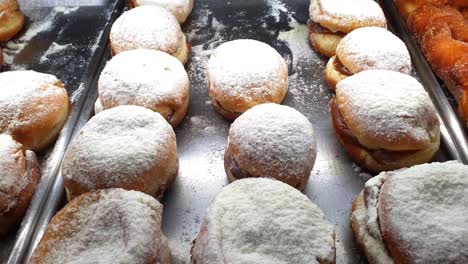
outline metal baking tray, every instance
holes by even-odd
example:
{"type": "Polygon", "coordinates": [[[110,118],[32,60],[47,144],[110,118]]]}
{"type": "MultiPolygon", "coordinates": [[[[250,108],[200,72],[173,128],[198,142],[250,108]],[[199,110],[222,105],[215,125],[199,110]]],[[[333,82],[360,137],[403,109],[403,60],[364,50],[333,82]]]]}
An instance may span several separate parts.
{"type": "MultiPolygon", "coordinates": [[[[242,38],[252,38],[268,43],[280,52],[289,63],[289,90],[283,104],[293,107],[307,116],[314,126],[318,150],[318,156],[312,173],[304,193],[321,208],[328,219],[334,224],[336,232],[337,263],[366,263],[365,258],[357,248],[349,224],[349,213],[352,200],[362,189],[366,180],[372,176],[355,165],[338,142],[331,124],[328,104],[333,94],[324,82],[324,69],[327,59],[319,55],[310,47],[306,23],[309,17],[308,10],[309,1],[300,0],[238,0],[234,1],[202,0],[195,0],[195,8],[183,28],[192,46],[192,54],[186,66],[191,83],[190,88],[190,104],[188,114],[176,131],[180,164],[179,174],[174,185],[170,188],[161,201],[164,205],[163,230],[169,240],[174,263],[189,263],[191,243],[197,235],[206,210],[213,199],[228,182],[223,168],[223,158],[230,123],[216,113],[209,101],[205,67],[212,50],[225,41],[242,38]]],[[[41,238],[50,219],[63,204],[64,191],[59,171],[41,212],[36,218],[36,227],[30,237],[29,250],[23,252],[22,259],[27,262],[41,238]]],[[[96,87],[96,77],[91,79],[91,87],[85,99],[73,133],[77,132],[93,113],[93,105],[97,96],[96,87]]],[[[452,159],[461,159],[456,145],[447,129],[443,126],[443,144],[435,159],[441,161],[452,159]]],[[[105,64],[106,55],[101,62],[94,64],[97,71],[105,64]]],[[[97,72],[90,75],[97,76],[97,72]]]]}
{"type": "Polygon", "coordinates": [[[30,206],[18,230],[12,231],[5,237],[0,237],[0,263],[23,263],[22,258],[26,253],[40,215],[45,205],[50,193],[65,151],[80,115],[92,79],[96,72],[97,65],[104,51],[105,41],[103,37],[106,33],[106,29],[115,15],[118,4],[114,1],[96,0],[74,1],[70,3],[66,1],[20,0],[20,7],[27,17],[25,27],[13,40],[2,44],[3,53],[6,64],[2,70],[32,70],[54,74],[65,83],[72,106],[72,110],[63,129],[54,145],[38,154],[41,165],[42,177],[30,206]]]}

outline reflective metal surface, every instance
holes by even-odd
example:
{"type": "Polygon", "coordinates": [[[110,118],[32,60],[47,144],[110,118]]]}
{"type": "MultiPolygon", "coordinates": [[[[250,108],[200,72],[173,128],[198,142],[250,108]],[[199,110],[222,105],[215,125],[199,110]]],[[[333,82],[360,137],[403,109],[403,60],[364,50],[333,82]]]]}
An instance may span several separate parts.
{"type": "MultiPolygon", "coordinates": [[[[362,189],[365,181],[370,175],[356,166],[337,141],[331,123],[328,104],[333,95],[324,82],[324,68],[327,60],[313,51],[309,44],[307,26],[309,1],[249,0],[226,1],[210,0],[195,0],[194,10],[183,28],[193,47],[191,58],[186,66],[191,82],[190,103],[188,115],[176,130],[180,165],[180,171],[175,183],[165,195],[162,201],[164,207],[163,230],[170,242],[174,263],[189,263],[191,242],[197,235],[206,210],[213,199],[228,182],[223,167],[223,158],[230,123],[217,114],[210,103],[208,95],[205,67],[211,51],[225,41],[241,38],[251,38],[266,42],[279,51],[289,64],[289,91],[283,103],[295,108],[307,116],[314,126],[318,150],[317,160],[304,193],[321,208],[325,215],[334,225],[336,229],[337,263],[365,263],[365,259],[356,247],[349,225],[349,212],[352,200],[362,189]]],[[[50,187],[50,193],[37,220],[29,251],[24,253],[29,257],[42,236],[47,224],[58,208],[62,206],[63,196],[62,178],[58,177],[50,187]]],[[[83,108],[76,120],[73,134],[83,125],[92,114],[94,101],[96,97],[95,74],[91,74],[87,80],[94,81],[89,92],[81,96],[83,108]]],[[[456,149],[450,137],[446,137],[442,148],[437,155],[436,160],[444,160],[457,158],[449,154],[456,149]]],[[[95,68],[102,67],[104,62],[96,63],[95,68]]],[[[443,135],[449,135],[449,131],[443,130],[443,135]]]]}
{"type": "MultiPolygon", "coordinates": [[[[27,18],[25,29],[13,40],[2,45],[5,59],[8,65],[4,70],[16,70],[29,69],[56,75],[66,86],[72,105],[72,110],[65,126],[55,144],[48,149],[38,154],[41,164],[42,178],[26,215],[19,230],[10,232],[9,236],[0,238],[0,263],[23,263],[23,257],[29,247],[29,243],[40,215],[46,205],[46,201],[50,193],[64,153],[76,124],[93,75],[100,60],[100,55],[104,50],[102,42],[105,28],[112,16],[116,3],[112,1],[101,2],[100,6],[75,7],[71,8],[57,7],[40,7],[40,1],[22,1],[21,7],[27,18]]],[[[66,1],[61,1],[61,5],[66,5],[66,1]]]]}

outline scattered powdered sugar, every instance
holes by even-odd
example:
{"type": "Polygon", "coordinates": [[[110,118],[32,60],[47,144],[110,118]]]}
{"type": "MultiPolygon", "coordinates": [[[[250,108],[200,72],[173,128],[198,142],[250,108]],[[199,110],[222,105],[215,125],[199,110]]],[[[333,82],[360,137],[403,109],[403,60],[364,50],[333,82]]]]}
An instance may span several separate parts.
{"type": "Polygon", "coordinates": [[[14,131],[18,129],[23,129],[40,120],[45,120],[58,111],[59,108],[63,106],[56,103],[52,104],[48,103],[52,100],[60,100],[59,98],[66,96],[66,89],[56,86],[59,81],[55,76],[33,71],[9,71],[0,73],[0,87],[2,87],[2,93],[0,93],[0,129],[2,133],[14,131]],[[29,108],[34,104],[34,112],[29,108]]]}
{"type": "Polygon", "coordinates": [[[42,63],[48,60],[49,60],[49,56],[63,51],[72,46],[72,44],[70,43],[61,45],[55,42],[53,42],[49,48],[43,55],[40,59],[41,64],[42,63]]]}
{"type": "Polygon", "coordinates": [[[98,261],[104,263],[143,263],[149,259],[155,263],[163,257],[155,254],[168,251],[167,241],[160,229],[161,223],[162,205],[153,198],[143,193],[134,191],[126,191],[122,189],[107,189],[96,192],[89,193],[70,202],[61,212],[60,218],[54,217],[48,227],[45,234],[50,239],[40,242],[37,251],[45,253],[39,261],[38,256],[33,256],[33,260],[43,263],[92,263],[98,261]]]}
{"type": "Polygon", "coordinates": [[[244,107],[253,102],[271,102],[271,100],[287,90],[287,67],[285,61],[278,52],[267,44],[255,40],[245,39],[241,39],[223,43],[213,51],[208,62],[208,70],[210,81],[210,87],[211,91],[219,102],[228,110],[237,111],[245,111],[245,109],[232,109],[226,103],[235,99],[242,101],[247,101],[250,103],[245,103],[244,107]]]}
{"type": "Polygon", "coordinates": [[[364,146],[366,142],[385,141],[381,144],[389,145],[402,144],[402,138],[408,138],[419,143],[429,143],[434,137],[434,128],[437,127],[438,121],[434,107],[427,93],[419,82],[406,74],[384,70],[368,70],[349,77],[338,83],[336,90],[337,103],[346,124],[353,122],[354,135],[366,135],[365,139],[361,137],[357,138],[364,146]]]}
{"type": "Polygon", "coordinates": [[[245,113],[235,120],[230,129],[229,136],[229,142],[230,146],[234,146],[237,151],[233,156],[242,169],[255,176],[289,177],[302,177],[305,175],[309,176],[315,161],[316,155],[316,147],[313,128],[311,124],[306,117],[296,110],[290,107],[276,104],[262,104],[249,109],[245,113]],[[255,164],[255,166],[250,166],[247,164],[255,164]]]}
{"type": "Polygon", "coordinates": [[[468,246],[468,241],[465,235],[468,219],[466,212],[468,208],[468,166],[453,161],[449,162],[425,164],[390,172],[383,172],[373,181],[366,184],[366,194],[373,199],[369,201],[367,211],[378,206],[380,211],[385,213],[374,214],[373,222],[380,224],[380,228],[385,237],[397,237],[395,243],[402,245],[403,250],[410,248],[412,251],[405,251],[411,263],[427,263],[433,261],[437,262],[466,263],[468,259],[468,255],[464,251],[468,246]]]}
{"type": "Polygon", "coordinates": [[[386,20],[383,12],[379,5],[374,0],[347,0],[343,1],[335,0],[311,0],[309,9],[310,17],[314,22],[319,23],[327,22],[327,28],[332,31],[340,31],[350,27],[351,32],[354,28],[351,27],[375,26],[386,27],[386,20]],[[335,26],[331,26],[334,21],[335,26]]]}
{"type": "Polygon", "coordinates": [[[287,13],[288,11],[284,3],[283,3],[279,0],[267,0],[267,3],[271,10],[270,11],[270,15],[274,17],[276,22],[279,22],[280,20],[281,11],[282,12],[287,13]]]}
{"type": "MultiPolygon", "coordinates": [[[[189,93],[189,81],[188,76],[181,62],[174,57],[161,51],[140,49],[136,49],[117,54],[107,63],[100,76],[98,84],[99,99],[105,109],[111,108],[120,105],[132,104],[146,107],[153,110],[174,111],[178,109],[166,109],[162,103],[176,108],[182,106],[189,93]]],[[[171,113],[160,113],[168,117],[171,113]]]]}
{"type": "Polygon", "coordinates": [[[297,22],[294,18],[291,18],[289,25],[292,29],[288,31],[279,31],[278,39],[283,41],[287,43],[293,55],[293,67],[296,68],[299,66],[299,62],[310,60],[318,59],[313,51],[310,46],[309,41],[309,30],[307,25],[301,24],[297,22]]]}
{"type": "Polygon", "coordinates": [[[353,171],[361,178],[366,181],[372,178],[373,176],[370,174],[363,171],[361,167],[360,167],[355,163],[353,163],[352,166],[353,171]]]}
{"type": "Polygon", "coordinates": [[[340,42],[337,47],[336,53],[338,57],[343,64],[350,72],[355,73],[365,70],[374,69],[380,69],[398,71],[406,74],[410,74],[411,68],[411,59],[408,51],[403,41],[387,30],[380,27],[363,27],[355,30],[345,36],[340,42]]]}
{"type": "Polygon", "coordinates": [[[117,53],[127,50],[138,48],[143,48],[159,50],[172,54],[176,52],[181,46],[185,45],[184,41],[185,37],[182,32],[179,24],[175,18],[170,12],[159,6],[139,6],[123,13],[114,23],[111,29],[110,35],[110,39],[113,50],[117,53]]]}
{"type": "Polygon", "coordinates": [[[236,181],[224,188],[208,209],[204,223],[206,227],[205,235],[197,238],[194,246],[193,257],[201,263],[230,263],[234,264],[245,263],[269,263],[273,264],[288,263],[315,263],[319,260],[331,264],[334,260],[334,232],[333,227],[326,219],[320,209],[299,191],[281,182],[264,178],[251,178],[236,181]]]}
{"type": "Polygon", "coordinates": [[[168,162],[168,153],[175,152],[175,136],[173,129],[160,114],[143,107],[128,105],[111,108],[100,113],[89,120],[71,144],[64,158],[63,175],[66,179],[72,180],[89,189],[110,187],[131,182],[139,182],[143,180],[141,176],[148,172],[152,167],[163,162],[168,162]]]}
{"type": "Polygon", "coordinates": [[[61,13],[65,15],[69,15],[69,14],[74,12],[78,10],[79,8],[79,6],[75,7],[55,6],[57,7],[54,7],[53,11],[57,13],[61,13]]]}

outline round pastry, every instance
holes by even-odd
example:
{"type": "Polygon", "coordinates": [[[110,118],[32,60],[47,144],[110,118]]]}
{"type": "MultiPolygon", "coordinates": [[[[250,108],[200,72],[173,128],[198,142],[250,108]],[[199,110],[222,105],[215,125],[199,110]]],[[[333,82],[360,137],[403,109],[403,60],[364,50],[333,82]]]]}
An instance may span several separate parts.
{"type": "Polygon", "coordinates": [[[336,48],[341,39],[348,33],[358,28],[373,26],[386,28],[386,20],[383,12],[378,4],[371,0],[335,1],[337,0],[310,0],[310,5],[309,10],[310,16],[309,27],[311,43],[315,50],[328,57],[335,55],[336,48]]]}
{"type": "Polygon", "coordinates": [[[35,153],[29,150],[25,150],[21,144],[16,142],[10,135],[0,134],[0,170],[2,171],[0,177],[0,234],[4,234],[21,221],[27,209],[34,194],[35,190],[40,178],[40,168],[35,153]]]}
{"type": "Polygon", "coordinates": [[[62,174],[69,201],[79,195],[92,190],[110,188],[119,188],[141,191],[160,199],[165,191],[174,181],[178,172],[178,160],[175,133],[172,128],[160,114],[139,106],[126,105],[112,108],[101,112],[89,120],[81,130],[79,134],[71,143],[64,157],[62,174]]]}
{"type": "Polygon", "coordinates": [[[69,203],[53,217],[44,234],[29,263],[34,264],[73,263],[150,263],[171,264],[171,257],[167,239],[161,231],[162,205],[152,197],[140,192],[120,189],[107,189],[87,193],[80,196],[69,203]]]}
{"type": "Polygon", "coordinates": [[[162,7],[149,5],[137,7],[125,12],[116,20],[111,29],[110,34],[110,42],[111,50],[114,55],[124,51],[140,48],[159,50],[167,53],[175,57],[183,63],[187,62],[190,52],[190,45],[187,41],[185,36],[182,31],[179,24],[173,15],[168,11],[162,7]]]}
{"type": "Polygon", "coordinates": [[[173,14],[181,25],[184,23],[191,12],[194,4],[193,0],[130,0],[128,5],[132,8],[137,6],[150,5],[155,5],[163,7],[173,14]]]}
{"type": "Polygon", "coordinates": [[[430,161],[440,145],[440,128],[435,109],[427,93],[419,82],[411,76],[397,72],[385,70],[368,70],[356,74],[345,79],[338,83],[335,96],[330,103],[333,124],[339,141],[350,155],[363,167],[373,172],[402,168],[430,161]]]}
{"type": "Polygon", "coordinates": [[[10,71],[0,73],[0,86],[3,90],[0,94],[0,133],[10,134],[17,141],[23,144],[26,149],[30,149],[34,151],[38,151],[42,150],[55,140],[62,128],[68,116],[69,110],[69,105],[67,93],[62,82],[52,75],[40,73],[32,71],[10,71]]]}
{"type": "Polygon", "coordinates": [[[17,34],[23,28],[24,22],[24,16],[19,7],[17,0],[0,0],[0,42],[4,42],[9,40],[17,34]]]}
{"type": "Polygon", "coordinates": [[[326,67],[326,81],[330,88],[334,90],[338,82],[349,76],[362,71],[372,69],[379,69],[396,71],[401,72],[406,74],[410,74],[411,68],[411,58],[404,42],[390,32],[383,28],[379,27],[364,27],[355,30],[345,36],[339,43],[336,50],[336,55],[330,58],[326,67]]]}
{"type": "Polygon", "coordinates": [[[222,44],[214,50],[210,57],[207,68],[208,73],[209,95],[213,105],[218,112],[226,118],[231,120],[236,118],[248,109],[256,105],[264,103],[281,103],[288,89],[288,69],[286,63],[279,53],[267,44],[255,40],[247,39],[241,39],[230,41],[222,44]]]}
{"type": "Polygon", "coordinates": [[[98,88],[99,96],[96,102],[95,112],[121,105],[136,105],[145,107],[160,113],[173,127],[176,127],[182,120],[186,114],[189,102],[189,78],[182,64],[175,58],[163,52],[154,50],[137,49],[119,53],[107,63],[100,76],[98,83],[98,88]]]}
{"type": "Polygon", "coordinates": [[[424,164],[405,169],[389,172],[384,172],[373,178],[367,182],[363,191],[353,202],[351,217],[351,226],[358,244],[362,248],[371,264],[402,263],[452,263],[457,264],[468,263],[468,255],[466,249],[468,245],[468,181],[468,166],[453,162],[424,164]]]}
{"type": "Polygon", "coordinates": [[[299,191],[281,182],[264,178],[251,178],[237,181],[225,187],[215,199],[208,209],[199,234],[194,242],[191,254],[191,264],[224,264],[261,263],[284,263],[307,264],[313,263],[328,264],[335,263],[335,236],[332,224],[326,219],[321,210],[299,191]]]}
{"type": "Polygon", "coordinates": [[[229,181],[250,177],[267,177],[279,180],[303,191],[315,162],[316,154],[316,147],[314,133],[312,125],[305,116],[291,107],[271,103],[256,106],[248,110],[232,123],[230,130],[228,144],[224,158],[224,165],[229,181]]]}

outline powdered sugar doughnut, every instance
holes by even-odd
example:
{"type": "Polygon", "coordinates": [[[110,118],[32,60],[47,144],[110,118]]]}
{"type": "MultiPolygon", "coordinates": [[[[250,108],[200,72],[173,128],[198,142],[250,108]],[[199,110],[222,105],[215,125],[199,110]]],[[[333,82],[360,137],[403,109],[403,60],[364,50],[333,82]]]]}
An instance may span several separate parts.
{"type": "Polygon", "coordinates": [[[209,94],[215,109],[227,119],[234,119],[251,107],[263,103],[281,103],[288,89],[288,69],[284,60],[278,52],[267,44],[255,40],[245,39],[240,39],[221,44],[211,55],[207,66],[209,87],[209,94]]]}
{"type": "Polygon", "coordinates": [[[9,40],[15,36],[22,29],[24,25],[24,16],[20,9],[19,5],[17,0],[0,0],[0,42],[4,42],[9,40]]]}
{"type": "Polygon", "coordinates": [[[62,175],[69,200],[81,194],[92,190],[108,188],[121,188],[141,191],[159,198],[174,181],[178,171],[178,162],[175,133],[172,128],[160,114],[140,106],[126,105],[112,108],[101,112],[89,120],[81,130],[79,134],[71,143],[64,157],[62,175]]]}
{"type": "Polygon", "coordinates": [[[183,66],[178,60],[164,52],[153,50],[137,49],[119,53],[108,62],[102,72],[99,79],[98,86],[99,96],[96,102],[95,112],[97,113],[103,110],[122,105],[136,105],[145,107],[160,113],[173,127],[177,126],[183,119],[187,111],[189,100],[189,81],[188,76],[183,66]]]}
{"type": "Polygon", "coordinates": [[[0,133],[10,134],[17,141],[23,144],[26,149],[30,149],[36,151],[40,151],[49,145],[56,138],[68,116],[69,110],[69,105],[67,93],[62,82],[52,75],[40,73],[33,71],[11,71],[0,73],[0,86],[3,90],[0,94],[0,133]]]}
{"type": "Polygon", "coordinates": [[[326,81],[333,90],[337,83],[346,77],[365,70],[374,69],[379,69],[396,71],[410,75],[411,67],[411,58],[404,42],[390,32],[383,28],[377,27],[363,27],[355,30],[345,36],[340,42],[337,47],[335,56],[331,58],[326,69],[326,81]],[[343,73],[344,77],[340,78],[335,78],[337,72],[343,73]]]}
{"type": "Polygon", "coordinates": [[[356,74],[341,81],[337,84],[336,96],[332,101],[330,105],[334,127],[339,140],[354,159],[365,168],[376,172],[401,168],[430,161],[440,144],[440,131],[439,124],[434,107],[427,93],[417,80],[408,75],[397,72],[385,70],[368,70],[356,74]]]}
{"type": "Polygon", "coordinates": [[[358,28],[373,26],[386,28],[386,20],[383,12],[379,5],[374,0],[359,0],[347,1],[325,0],[311,0],[309,8],[310,18],[309,24],[310,38],[311,43],[315,50],[328,57],[335,55],[336,48],[341,39],[348,33],[358,28]]]}
{"type": "Polygon", "coordinates": [[[354,233],[359,243],[364,249],[371,263],[467,263],[468,257],[466,250],[468,246],[468,216],[466,212],[468,208],[468,166],[455,162],[446,162],[420,165],[409,168],[391,172],[385,172],[368,181],[364,190],[356,199],[351,218],[354,233]]]}
{"type": "Polygon", "coordinates": [[[327,221],[321,210],[299,191],[281,182],[264,178],[251,178],[236,181],[226,187],[222,191],[215,199],[208,209],[199,234],[194,243],[192,250],[192,263],[203,264],[213,264],[269,263],[273,264],[286,263],[304,264],[317,263],[335,263],[335,243],[333,226],[327,221]]]}
{"type": "Polygon", "coordinates": [[[248,110],[234,121],[230,129],[228,146],[224,158],[226,172],[230,181],[248,177],[270,177],[284,182],[301,190],[305,187],[316,159],[316,147],[313,127],[306,117],[291,107],[279,105],[270,103],[258,105],[248,110]]]}
{"type": "Polygon", "coordinates": [[[0,169],[2,172],[0,176],[0,234],[10,231],[12,227],[20,222],[26,211],[33,196],[40,177],[40,171],[39,164],[34,153],[29,150],[25,150],[21,144],[16,142],[10,135],[0,134],[0,169]]]}
{"type": "Polygon", "coordinates": [[[116,20],[111,29],[110,34],[110,43],[113,54],[117,54],[123,51],[141,48],[158,50],[163,51],[175,57],[185,64],[187,62],[190,51],[190,45],[187,41],[185,36],[182,31],[179,24],[173,15],[163,7],[147,5],[149,6],[140,6],[125,12],[116,20]]]}
{"type": "Polygon", "coordinates": [[[129,0],[129,4],[131,7],[147,5],[155,5],[160,6],[165,8],[174,15],[180,24],[183,24],[191,12],[193,7],[193,0],[129,0]]]}
{"type": "Polygon", "coordinates": [[[132,191],[126,191],[122,189],[105,189],[84,194],[73,200],[57,213],[48,225],[43,237],[29,263],[33,264],[76,263],[154,263],[171,264],[171,257],[168,242],[161,230],[162,205],[152,197],[140,192],[132,191]]]}

